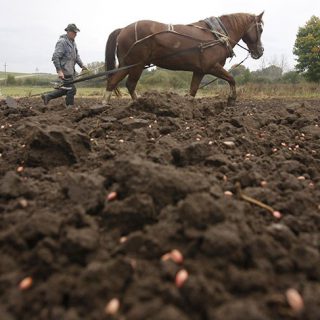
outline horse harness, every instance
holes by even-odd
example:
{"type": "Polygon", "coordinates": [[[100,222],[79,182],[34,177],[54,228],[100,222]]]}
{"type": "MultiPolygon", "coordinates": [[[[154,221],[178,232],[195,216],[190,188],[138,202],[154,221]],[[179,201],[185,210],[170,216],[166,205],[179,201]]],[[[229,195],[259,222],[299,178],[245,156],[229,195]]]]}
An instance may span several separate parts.
{"type": "MultiPolygon", "coordinates": [[[[212,41],[206,42],[205,43],[201,42],[198,47],[201,51],[205,49],[216,45],[221,44],[227,48],[228,52],[228,56],[232,58],[235,54],[233,50],[232,46],[230,42],[230,38],[228,33],[220,18],[216,17],[210,17],[202,20],[207,24],[209,28],[204,28],[193,24],[189,24],[189,26],[197,27],[198,28],[213,33],[216,38],[212,41]]],[[[174,30],[174,24],[167,24],[167,30],[161,31],[147,36],[139,39],[138,32],[138,21],[134,25],[135,33],[135,42],[131,46],[126,55],[128,55],[132,48],[139,43],[144,41],[152,37],[162,33],[167,33],[167,32],[176,34],[184,37],[189,38],[200,41],[200,39],[196,39],[191,36],[180,33],[174,30]]]]}
{"type": "Polygon", "coordinates": [[[204,19],[204,21],[209,27],[211,32],[215,35],[219,42],[220,42],[224,45],[225,45],[229,52],[229,57],[231,57],[235,56],[235,54],[232,47],[229,39],[230,39],[229,35],[227,31],[220,18],[218,17],[211,17],[204,19]]]}

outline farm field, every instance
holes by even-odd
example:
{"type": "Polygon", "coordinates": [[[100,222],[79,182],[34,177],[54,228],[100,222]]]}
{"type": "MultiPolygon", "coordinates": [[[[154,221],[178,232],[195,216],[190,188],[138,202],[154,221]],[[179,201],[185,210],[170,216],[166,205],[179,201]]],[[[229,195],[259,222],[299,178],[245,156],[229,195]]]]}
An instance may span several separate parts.
{"type": "Polygon", "coordinates": [[[205,97],[193,99],[174,93],[149,91],[133,102],[127,98],[111,100],[111,105],[101,106],[99,98],[76,97],[77,109],[67,110],[58,98],[45,107],[39,97],[19,99],[17,107],[9,107],[3,100],[0,104],[0,271],[0,319],[100,319],[233,320],[320,319],[320,139],[319,115],[320,99],[292,98],[242,99],[240,89],[240,98],[235,106],[228,106],[221,98],[205,97]]]}
{"type": "MultiPolygon", "coordinates": [[[[4,87],[0,88],[0,94],[1,92],[0,98],[4,99],[7,96],[11,96],[17,98],[27,98],[34,95],[39,95],[39,96],[43,93],[53,91],[53,87],[31,86],[7,86],[9,87],[4,87]]],[[[77,88],[77,95],[81,97],[96,96],[100,96],[101,98],[105,89],[103,88],[78,87],[80,88],[77,88]]]]}
{"type": "Polygon", "coordinates": [[[32,74],[17,72],[6,72],[0,71],[0,80],[3,80],[9,75],[16,77],[28,77],[34,75],[32,74]]]}
{"type": "MultiPolygon", "coordinates": [[[[270,84],[261,84],[249,83],[238,87],[237,93],[240,98],[250,100],[253,96],[257,99],[263,99],[276,98],[293,100],[294,99],[320,99],[320,85],[312,83],[292,84],[282,84],[278,83],[270,84]]],[[[11,96],[17,98],[26,98],[35,95],[40,95],[43,93],[53,91],[53,86],[15,86],[11,85],[9,86],[0,86],[0,100],[5,98],[7,96],[11,96]]],[[[226,83],[221,85],[209,86],[198,91],[197,97],[209,97],[219,98],[228,94],[229,90],[229,86],[226,83]]],[[[83,85],[85,86],[77,86],[77,96],[82,98],[92,97],[101,98],[105,91],[105,87],[91,87],[83,85]]],[[[169,92],[173,92],[185,96],[189,91],[188,87],[182,88],[172,88],[168,82],[164,82],[160,87],[157,87],[157,91],[164,93],[169,92]]],[[[138,84],[138,93],[142,94],[146,92],[154,90],[154,86],[151,81],[151,84],[138,84]]],[[[130,97],[126,88],[119,88],[124,98],[130,97]]]]}

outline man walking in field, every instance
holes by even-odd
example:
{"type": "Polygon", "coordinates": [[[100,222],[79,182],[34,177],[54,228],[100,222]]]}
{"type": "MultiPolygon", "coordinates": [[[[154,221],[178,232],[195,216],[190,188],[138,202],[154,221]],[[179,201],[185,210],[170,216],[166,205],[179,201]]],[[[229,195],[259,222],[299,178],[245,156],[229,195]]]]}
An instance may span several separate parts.
{"type": "Polygon", "coordinates": [[[75,73],[75,65],[77,64],[84,70],[88,70],[84,65],[78,53],[78,50],[75,42],[75,38],[78,32],[80,31],[75,24],[70,24],[64,29],[67,33],[61,36],[60,37],[56,45],[55,50],[53,54],[52,60],[56,69],[58,76],[64,83],[64,85],[56,90],[46,94],[43,94],[41,97],[46,106],[50,100],[66,95],[65,99],[67,108],[72,108],[74,105],[74,97],[76,93],[76,87],[72,84],[67,84],[74,79],[75,73]]]}

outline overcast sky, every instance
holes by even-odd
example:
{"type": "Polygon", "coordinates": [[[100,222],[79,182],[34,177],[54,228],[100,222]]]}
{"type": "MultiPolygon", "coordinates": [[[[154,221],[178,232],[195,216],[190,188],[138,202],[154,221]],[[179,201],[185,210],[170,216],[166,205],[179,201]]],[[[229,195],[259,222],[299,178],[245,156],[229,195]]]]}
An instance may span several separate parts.
{"type": "MultiPolygon", "coordinates": [[[[279,64],[284,60],[286,69],[293,69],[295,64],[295,58],[292,52],[298,28],[305,25],[312,15],[320,16],[320,0],[224,0],[215,1],[211,0],[182,0],[147,0],[120,0],[112,2],[111,0],[92,0],[88,1],[76,0],[0,0],[0,70],[4,72],[4,64],[7,63],[7,72],[44,72],[55,73],[55,69],[51,61],[52,54],[56,43],[60,35],[65,33],[64,28],[70,23],[75,23],[81,31],[77,36],[76,41],[81,58],[86,63],[97,61],[104,61],[105,44],[108,36],[114,29],[125,26],[138,20],[150,19],[165,23],[178,24],[176,23],[188,24],[212,16],[241,12],[258,14],[265,10],[264,19],[265,25],[262,40],[265,50],[263,58],[256,60],[249,58],[244,64],[253,71],[274,62],[279,64]]],[[[246,54],[243,49],[237,47],[235,56],[231,62],[226,63],[226,67],[230,66],[241,61],[246,54]]]]}

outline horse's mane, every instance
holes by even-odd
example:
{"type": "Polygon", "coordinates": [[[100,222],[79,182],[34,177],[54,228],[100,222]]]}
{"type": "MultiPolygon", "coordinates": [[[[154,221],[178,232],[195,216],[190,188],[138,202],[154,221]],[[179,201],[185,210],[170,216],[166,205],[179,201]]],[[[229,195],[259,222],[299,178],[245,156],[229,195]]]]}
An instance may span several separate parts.
{"type": "Polygon", "coordinates": [[[243,13],[235,13],[237,14],[234,14],[224,15],[219,18],[223,18],[227,19],[227,20],[233,28],[238,29],[242,29],[249,24],[247,23],[253,22],[254,16],[253,14],[243,13]]]}

